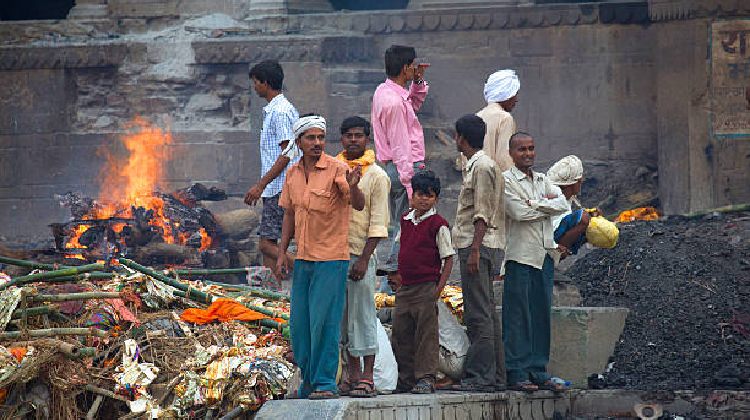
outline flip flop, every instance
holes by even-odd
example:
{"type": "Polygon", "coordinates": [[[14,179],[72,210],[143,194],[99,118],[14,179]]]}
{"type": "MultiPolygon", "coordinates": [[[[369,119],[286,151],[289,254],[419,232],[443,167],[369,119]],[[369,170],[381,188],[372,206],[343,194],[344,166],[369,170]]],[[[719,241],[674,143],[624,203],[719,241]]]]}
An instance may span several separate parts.
{"type": "Polygon", "coordinates": [[[507,388],[514,391],[519,391],[528,393],[532,393],[539,390],[539,386],[536,385],[529,381],[521,381],[523,382],[518,382],[507,388]]]}
{"type": "Polygon", "coordinates": [[[348,396],[350,392],[354,389],[354,387],[352,383],[348,381],[345,381],[340,384],[338,388],[338,392],[340,396],[348,396]]]}
{"type": "Polygon", "coordinates": [[[552,391],[556,393],[561,393],[569,389],[569,387],[565,385],[565,381],[559,378],[551,378],[539,385],[539,389],[552,391]]]}
{"type": "Polygon", "coordinates": [[[313,400],[337,399],[339,398],[339,396],[336,392],[319,390],[320,391],[315,391],[311,393],[308,397],[308,399],[313,400]]]}

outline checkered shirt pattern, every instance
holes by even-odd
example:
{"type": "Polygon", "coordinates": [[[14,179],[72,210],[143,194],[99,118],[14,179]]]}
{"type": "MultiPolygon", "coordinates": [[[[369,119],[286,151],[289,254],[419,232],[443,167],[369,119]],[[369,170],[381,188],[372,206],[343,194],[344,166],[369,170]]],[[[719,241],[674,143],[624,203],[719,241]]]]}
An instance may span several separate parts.
{"type": "MultiPolygon", "coordinates": [[[[263,124],[260,137],[261,176],[269,171],[279,156],[283,153],[291,159],[292,164],[298,160],[300,153],[295,143],[292,127],[295,121],[299,118],[299,114],[293,105],[287,100],[283,94],[279,94],[270,101],[263,109],[263,124]],[[279,144],[284,141],[290,141],[289,145],[283,152],[279,144]]],[[[286,169],[281,175],[267,185],[262,194],[265,198],[272,197],[280,193],[285,181],[286,169]]]]}

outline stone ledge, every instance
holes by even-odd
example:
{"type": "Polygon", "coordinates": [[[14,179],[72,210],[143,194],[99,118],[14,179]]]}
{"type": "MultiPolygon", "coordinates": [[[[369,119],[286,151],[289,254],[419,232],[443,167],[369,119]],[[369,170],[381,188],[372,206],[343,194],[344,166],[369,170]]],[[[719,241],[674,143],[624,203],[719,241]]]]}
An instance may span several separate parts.
{"type": "Polygon", "coordinates": [[[680,1],[670,0],[648,0],[649,16],[652,21],[662,21],[719,16],[733,16],[750,15],[750,3],[746,0],[684,0],[680,1]]]}
{"type": "MultiPolygon", "coordinates": [[[[577,25],[603,23],[599,16],[604,4],[588,3],[587,4],[543,5],[519,7],[506,5],[482,7],[394,11],[364,12],[347,12],[288,16],[287,31],[291,33],[302,33],[320,31],[361,31],[367,34],[381,34],[465,30],[510,29],[515,28],[577,25]]],[[[617,23],[643,23],[643,18],[648,19],[645,1],[633,1],[607,5],[607,10],[620,9],[643,8],[644,14],[619,12],[617,23]]]]}
{"type": "Polygon", "coordinates": [[[372,399],[361,399],[345,398],[324,401],[294,400],[268,401],[255,416],[255,420],[276,419],[331,419],[352,420],[366,418],[399,419],[424,419],[441,418],[445,420],[472,419],[514,419],[521,418],[550,419],[556,412],[564,416],[570,412],[570,398],[564,395],[555,395],[547,391],[537,392],[532,395],[516,392],[484,393],[463,393],[442,391],[431,395],[416,395],[406,394],[382,395],[372,399]]]}
{"type": "Polygon", "coordinates": [[[654,392],[614,389],[602,390],[575,390],[557,395],[547,391],[541,391],[530,394],[515,392],[483,393],[461,393],[440,391],[431,395],[415,395],[409,394],[383,395],[370,399],[343,398],[335,400],[275,400],[266,402],[255,416],[255,420],[278,419],[292,420],[311,419],[330,419],[347,420],[370,419],[424,419],[439,418],[444,420],[515,419],[590,418],[637,418],[636,407],[646,404],[674,415],[696,418],[714,417],[729,418],[745,418],[750,408],[750,391],[660,391],[654,392]]]}
{"type": "Polygon", "coordinates": [[[274,59],[284,62],[315,62],[344,64],[345,63],[366,62],[370,60],[374,48],[372,38],[353,35],[351,36],[281,36],[265,38],[252,37],[227,39],[194,41],[192,45],[195,55],[195,63],[202,64],[252,63],[265,59],[274,59]]]}
{"type": "Polygon", "coordinates": [[[83,68],[94,67],[108,67],[121,65],[128,52],[128,45],[120,43],[111,43],[105,45],[55,46],[48,46],[0,47],[0,70],[31,69],[83,68]]]}

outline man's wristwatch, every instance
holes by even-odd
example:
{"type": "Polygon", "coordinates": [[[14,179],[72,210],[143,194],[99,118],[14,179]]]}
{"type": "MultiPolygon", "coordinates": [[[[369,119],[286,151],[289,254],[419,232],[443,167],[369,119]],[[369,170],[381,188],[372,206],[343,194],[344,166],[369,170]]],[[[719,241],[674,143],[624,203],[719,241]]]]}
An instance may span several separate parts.
{"type": "Polygon", "coordinates": [[[419,80],[414,80],[414,83],[421,85],[425,83],[425,80],[423,79],[417,79],[419,80]]]}

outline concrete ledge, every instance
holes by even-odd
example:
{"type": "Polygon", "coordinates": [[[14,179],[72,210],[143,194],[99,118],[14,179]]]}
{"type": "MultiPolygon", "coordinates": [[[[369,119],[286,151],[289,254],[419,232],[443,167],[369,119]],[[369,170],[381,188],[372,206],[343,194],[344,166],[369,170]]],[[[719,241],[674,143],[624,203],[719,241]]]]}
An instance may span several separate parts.
{"type": "Polygon", "coordinates": [[[255,416],[255,420],[276,419],[294,420],[299,419],[330,419],[347,420],[370,419],[437,419],[451,420],[458,419],[514,419],[521,418],[548,419],[553,417],[556,412],[564,416],[570,413],[570,397],[563,395],[556,396],[550,392],[537,392],[532,395],[516,392],[486,393],[482,394],[478,393],[439,392],[431,395],[416,395],[406,394],[384,395],[371,399],[342,398],[335,400],[316,401],[304,400],[284,400],[267,402],[255,416]]]}
{"type": "Polygon", "coordinates": [[[384,395],[369,399],[359,399],[345,398],[321,401],[299,400],[282,400],[268,401],[255,416],[256,420],[310,420],[327,419],[348,420],[371,419],[395,420],[400,419],[418,420],[427,419],[457,420],[516,419],[589,418],[637,418],[638,407],[643,405],[675,415],[696,418],[716,417],[725,418],[745,418],[750,411],[750,391],[663,391],[653,392],[614,389],[596,391],[574,390],[557,396],[548,391],[541,391],[530,394],[515,392],[485,393],[461,393],[440,391],[431,395],[416,395],[408,394],[384,395]]]}

